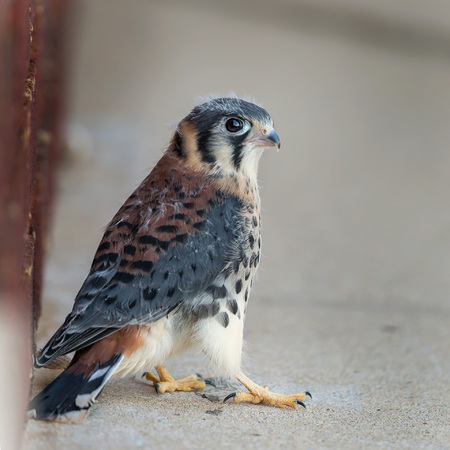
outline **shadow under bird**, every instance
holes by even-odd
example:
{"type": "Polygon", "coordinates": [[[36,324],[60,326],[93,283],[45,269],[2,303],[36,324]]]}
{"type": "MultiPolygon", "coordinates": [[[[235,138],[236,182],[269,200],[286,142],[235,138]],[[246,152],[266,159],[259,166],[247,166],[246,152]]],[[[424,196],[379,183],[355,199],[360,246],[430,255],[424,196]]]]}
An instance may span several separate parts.
{"type": "Polygon", "coordinates": [[[124,203],[107,227],[96,253],[89,273],[76,297],[73,308],[65,321],[35,359],[35,367],[45,367],[62,355],[75,351],[75,355],[67,368],[29,404],[28,416],[40,420],[59,422],[81,422],[111,376],[137,375],[155,366],[158,377],[146,371],[146,378],[154,384],[158,392],[186,391],[205,388],[205,381],[195,374],[176,381],[163,366],[164,361],[192,346],[201,349],[224,376],[236,378],[249,390],[230,394],[234,401],[267,402],[271,405],[297,407],[309,392],[286,395],[273,393],[251,381],[241,370],[244,319],[251,288],[260,259],[261,243],[260,201],[257,180],[259,158],[265,149],[279,149],[280,141],[269,115],[263,108],[238,98],[215,98],[196,107],[180,122],[165,153],[151,172],[124,203]]]}

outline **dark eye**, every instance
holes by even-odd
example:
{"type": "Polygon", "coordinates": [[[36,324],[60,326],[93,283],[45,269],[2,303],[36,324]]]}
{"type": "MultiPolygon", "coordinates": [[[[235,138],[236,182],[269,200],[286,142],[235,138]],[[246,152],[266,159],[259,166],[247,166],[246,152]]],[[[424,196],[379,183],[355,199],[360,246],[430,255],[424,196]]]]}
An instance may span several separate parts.
{"type": "Polygon", "coordinates": [[[231,118],[227,120],[225,124],[227,131],[232,132],[230,133],[235,133],[243,129],[244,125],[244,123],[241,119],[235,118],[231,118]]]}

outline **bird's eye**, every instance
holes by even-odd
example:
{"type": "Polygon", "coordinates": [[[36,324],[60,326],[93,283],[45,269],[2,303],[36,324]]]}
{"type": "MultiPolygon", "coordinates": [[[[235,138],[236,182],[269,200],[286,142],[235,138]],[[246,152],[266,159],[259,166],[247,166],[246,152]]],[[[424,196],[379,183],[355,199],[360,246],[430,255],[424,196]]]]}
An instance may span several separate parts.
{"type": "Polygon", "coordinates": [[[242,130],[244,126],[244,122],[240,119],[236,118],[231,118],[226,121],[225,126],[228,132],[235,133],[242,130]]]}

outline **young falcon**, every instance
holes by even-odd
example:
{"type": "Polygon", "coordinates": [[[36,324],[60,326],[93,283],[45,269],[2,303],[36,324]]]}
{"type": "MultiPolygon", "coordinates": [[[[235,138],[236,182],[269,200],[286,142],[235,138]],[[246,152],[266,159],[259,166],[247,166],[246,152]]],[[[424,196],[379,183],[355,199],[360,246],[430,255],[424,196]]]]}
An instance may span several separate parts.
{"type": "Polygon", "coordinates": [[[265,149],[279,148],[281,143],[268,113],[259,106],[237,98],[217,98],[196,107],[180,122],[165,153],[151,172],[125,202],[108,225],[94,258],[91,269],[76,298],[72,311],[35,360],[35,367],[44,367],[61,355],[76,351],[68,368],[30,402],[28,416],[36,419],[57,422],[79,422],[85,418],[89,409],[111,377],[143,372],[154,365],[160,378],[147,374],[159,392],[205,388],[204,381],[194,375],[175,381],[162,365],[166,359],[192,346],[200,348],[226,377],[235,376],[249,391],[231,394],[235,401],[267,402],[273,405],[296,407],[304,401],[305,393],[290,395],[275,394],[251,381],[240,371],[245,313],[253,279],[260,259],[260,202],[257,181],[257,169],[260,156],[265,149]]]}

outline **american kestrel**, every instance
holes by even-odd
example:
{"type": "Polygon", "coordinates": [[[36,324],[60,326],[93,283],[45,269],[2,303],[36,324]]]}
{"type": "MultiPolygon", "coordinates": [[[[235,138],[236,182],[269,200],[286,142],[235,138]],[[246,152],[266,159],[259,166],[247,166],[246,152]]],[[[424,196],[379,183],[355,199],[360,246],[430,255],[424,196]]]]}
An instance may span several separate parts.
{"type": "Polygon", "coordinates": [[[147,379],[153,382],[158,392],[206,388],[204,381],[195,375],[175,381],[163,366],[164,361],[190,347],[200,348],[226,377],[236,377],[249,391],[230,394],[234,401],[267,402],[272,405],[296,407],[302,404],[308,392],[289,395],[275,394],[251,381],[241,370],[244,319],[254,276],[260,260],[261,242],[260,200],[257,182],[258,162],[264,150],[280,147],[280,140],[273,128],[273,121],[264,109],[252,103],[236,98],[216,98],[194,108],[179,124],[165,153],[151,172],[124,203],[107,227],[96,253],[89,273],[76,298],[72,311],[36,359],[35,367],[44,367],[62,355],[76,351],[69,367],[30,402],[28,416],[36,419],[57,422],[79,422],[85,418],[89,409],[111,377],[139,374],[154,366],[159,377],[146,372],[147,379]]]}

